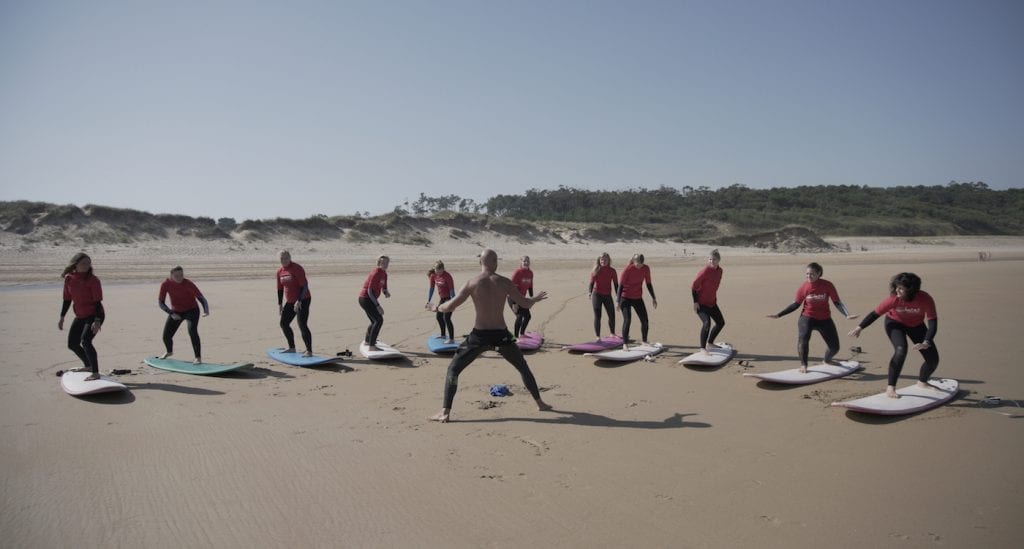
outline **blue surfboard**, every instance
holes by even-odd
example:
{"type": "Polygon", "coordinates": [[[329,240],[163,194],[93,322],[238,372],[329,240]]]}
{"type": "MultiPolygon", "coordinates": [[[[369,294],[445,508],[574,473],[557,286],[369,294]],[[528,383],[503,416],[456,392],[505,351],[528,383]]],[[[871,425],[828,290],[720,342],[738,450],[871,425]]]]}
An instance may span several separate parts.
{"type": "Polygon", "coordinates": [[[271,348],[266,351],[268,356],[282,363],[294,366],[305,367],[316,366],[339,361],[341,357],[327,357],[314,355],[310,357],[304,357],[301,352],[286,352],[281,348],[271,348]]]}
{"type": "Polygon", "coordinates": [[[439,335],[435,335],[428,338],[427,343],[428,349],[432,352],[439,354],[448,354],[456,352],[462,340],[458,340],[453,343],[447,343],[445,338],[439,335]]]}
{"type": "Polygon", "coordinates": [[[253,363],[234,363],[230,364],[212,363],[205,363],[195,364],[190,361],[177,360],[171,358],[148,357],[143,360],[148,365],[156,368],[171,371],[196,375],[215,375],[253,367],[253,363]]]}

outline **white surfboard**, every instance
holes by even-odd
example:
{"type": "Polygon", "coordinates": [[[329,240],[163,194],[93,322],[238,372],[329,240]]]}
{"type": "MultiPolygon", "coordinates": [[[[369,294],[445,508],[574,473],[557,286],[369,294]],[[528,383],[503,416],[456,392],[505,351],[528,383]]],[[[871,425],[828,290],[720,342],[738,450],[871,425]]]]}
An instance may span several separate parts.
{"type": "Polygon", "coordinates": [[[862,369],[862,365],[856,361],[840,361],[840,365],[822,364],[812,365],[807,368],[807,372],[803,373],[797,368],[789,369],[780,371],[759,373],[744,373],[743,377],[750,377],[775,383],[797,385],[818,383],[826,380],[844,377],[862,369]]]}
{"type": "Polygon", "coordinates": [[[864,413],[883,415],[901,415],[921,412],[941,405],[953,399],[959,391],[959,384],[957,380],[951,379],[932,379],[928,383],[932,388],[919,388],[916,381],[911,385],[897,390],[898,399],[888,397],[884,392],[870,396],[847,401],[830,403],[832,407],[840,407],[864,413]]]}
{"type": "Polygon", "coordinates": [[[62,374],[61,379],[61,385],[65,392],[71,395],[80,396],[127,390],[127,387],[114,379],[110,377],[101,375],[98,380],[85,381],[85,378],[92,374],[90,371],[69,371],[62,374]]]}
{"type": "Polygon", "coordinates": [[[711,348],[707,354],[702,351],[698,351],[686,357],[679,361],[680,364],[699,366],[706,366],[710,367],[719,366],[729,361],[735,355],[736,351],[732,346],[723,343],[716,347],[711,348]]]}
{"type": "Polygon", "coordinates": [[[401,358],[405,356],[402,352],[378,340],[375,345],[378,350],[372,352],[369,348],[369,345],[365,342],[360,343],[360,353],[366,358],[372,360],[387,360],[401,358]]]}
{"type": "Polygon", "coordinates": [[[651,345],[630,345],[627,350],[617,349],[594,353],[585,353],[584,356],[590,356],[601,360],[625,362],[638,360],[661,353],[664,349],[663,345],[659,343],[655,343],[651,345]]]}

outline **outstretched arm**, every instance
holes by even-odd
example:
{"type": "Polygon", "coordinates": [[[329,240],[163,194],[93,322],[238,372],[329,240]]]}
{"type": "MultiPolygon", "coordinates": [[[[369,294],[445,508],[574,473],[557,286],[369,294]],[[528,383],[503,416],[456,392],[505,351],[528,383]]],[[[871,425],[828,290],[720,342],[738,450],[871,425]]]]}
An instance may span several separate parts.
{"type": "Polygon", "coordinates": [[[469,282],[468,281],[454,298],[439,305],[433,305],[432,310],[436,312],[447,313],[454,311],[459,306],[467,300],[470,296],[469,282]]]}

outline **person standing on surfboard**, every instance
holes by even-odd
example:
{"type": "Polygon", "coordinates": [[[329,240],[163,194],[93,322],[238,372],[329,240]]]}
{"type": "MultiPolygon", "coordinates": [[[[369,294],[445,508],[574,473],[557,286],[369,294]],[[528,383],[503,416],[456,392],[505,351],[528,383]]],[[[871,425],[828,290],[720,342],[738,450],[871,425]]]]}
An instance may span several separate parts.
{"type": "Polygon", "coordinates": [[[387,270],[390,260],[388,256],[382,255],[377,258],[376,266],[368,275],[362,287],[357,301],[366,314],[370,321],[364,340],[367,344],[370,351],[377,351],[376,343],[383,323],[383,308],[379,301],[379,297],[382,292],[386,298],[390,298],[390,293],[387,287],[387,270]]]}
{"type": "Polygon", "coordinates": [[[591,272],[590,280],[588,286],[588,296],[590,297],[594,315],[594,331],[597,341],[600,341],[601,310],[602,306],[608,318],[609,335],[614,335],[615,329],[615,307],[612,295],[613,286],[616,294],[619,288],[616,269],[612,268],[609,253],[603,253],[597,259],[594,267],[591,272]]]}
{"type": "MultiPolygon", "coordinates": [[[[530,268],[531,262],[529,256],[524,255],[521,259],[521,264],[519,268],[514,271],[511,280],[515,286],[523,296],[533,297],[533,273],[530,268]]],[[[508,302],[511,309],[516,314],[516,318],[513,331],[514,337],[518,338],[526,333],[527,326],[532,317],[529,308],[520,308],[510,297],[508,302]]]]}
{"type": "Polygon", "coordinates": [[[766,316],[770,318],[780,318],[803,306],[798,323],[798,338],[797,347],[801,365],[800,371],[806,373],[808,364],[809,340],[812,331],[818,331],[822,336],[828,348],[823,361],[828,364],[837,365],[833,358],[839,350],[839,342],[838,333],[830,312],[829,299],[833,302],[838,310],[848,319],[855,319],[859,315],[851,315],[840,299],[836,289],[830,281],[820,278],[824,271],[820,264],[813,262],[806,266],[805,274],[806,280],[796,291],[793,303],[778,313],[766,316]]]}
{"type": "Polygon", "coordinates": [[[443,423],[449,420],[460,373],[481,354],[488,350],[496,350],[519,371],[524,384],[534,399],[540,412],[552,409],[541,398],[538,385],[521,351],[517,346],[512,335],[508,330],[503,315],[504,301],[511,300],[521,310],[530,308],[536,303],[547,298],[547,292],[540,292],[534,297],[526,298],[510,279],[496,273],[498,258],[496,252],[485,248],[480,255],[481,273],[468,281],[453,299],[432,309],[441,312],[452,312],[469,298],[473,300],[476,312],[474,327],[465,341],[460,345],[447,370],[442,411],[430,418],[443,423]]]}
{"type": "Polygon", "coordinates": [[[710,253],[706,264],[698,273],[691,286],[693,301],[693,309],[703,323],[700,333],[700,347],[704,354],[710,354],[707,347],[714,346],[715,338],[719,335],[725,323],[724,318],[717,304],[717,291],[720,285],[723,274],[720,264],[721,257],[718,250],[714,249],[710,253]],[[712,319],[715,323],[712,328],[712,319]]]}
{"type": "Polygon", "coordinates": [[[67,347],[82,361],[84,368],[91,371],[91,375],[86,377],[85,382],[100,379],[97,352],[92,342],[100,330],[105,318],[105,313],[102,303],[102,289],[100,281],[93,272],[91,258],[82,251],[73,256],[70,262],[64,269],[62,275],[64,279],[62,307],[57,329],[63,330],[65,316],[73,304],[74,319],[68,331],[67,347]]]}
{"type": "Polygon", "coordinates": [[[311,295],[307,278],[303,267],[297,263],[291,261],[290,251],[282,250],[279,255],[281,266],[277,272],[277,297],[280,319],[280,326],[287,340],[288,346],[285,352],[296,352],[294,333],[290,326],[293,319],[298,318],[298,324],[306,349],[302,356],[308,357],[313,356],[312,345],[312,336],[308,326],[311,301],[311,295]]]}
{"type": "Polygon", "coordinates": [[[912,349],[919,351],[925,360],[919,371],[918,387],[934,389],[927,381],[938,367],[939,355],[933,341],[937,331],[937,314],[934,300],[928,293],[921,290],[921,279],[914,273],[903,272],[896,275],[890,280],[890,295],[862,320],[858,326],[849,332],[849,336],[858,337],[863,329],[869,326],[882,315],[886,315],[884,329],[894,348],[894,353],[890,360],[886,393],[891,398],[900,398],[896,391],[896,384],[902,370],[907,354],[907,338],[913,343],[912,349]]]}
{"type": "Polygon", "coordinates": [[[652,302],[655,309],[657,308],[657,301],[651,280],[650,268],[644,263],[645,259],[643,254],[636,253],[621,273],[618,290],[618,307],[623,315],[622,333],[623,343],[623,350],[628,350],[628,339],[631,322],[631,311],[635,309],[641,324],[642,343],[647,345],[648,337],[648,315],[642,296],[644,284],[652,297],[652,302]]]}
{"type": "Polygon", "coordinates": [[[184,277],[182,266],[177,266],[170,270],[170,276],[160,286],[158,297],[158,306],[168,315],[165,324],[162,338],[167,352],[159,358],[165,359],[173,355],[173,338],[183,320],[187,322],[187,329],[195,356],[194,364],[201,364],[201,343],[198,331],[198,325],[200,314],[197,302],[202,305],[204,317],[209,315],[209,304],[196,285],[190,280],[184,277]],[[170,307],[164,302],[169,294],[170,298],[170,307]]]}
{"type": "MultiPolygon", "coordinates": [[[[456,293],[453,278],[450,273],[446,271],[443,261],[438,260],[432,269],[428,271],[429,287],[426,308],[430,309],[433,295],[436,287],[440,305],[455,297],[456,293]]],[[[452,313],[435,312],[440,331],[441,338],[445,338],[446,343],[454,343],[454,327],[451,319],[452,313]]]]}

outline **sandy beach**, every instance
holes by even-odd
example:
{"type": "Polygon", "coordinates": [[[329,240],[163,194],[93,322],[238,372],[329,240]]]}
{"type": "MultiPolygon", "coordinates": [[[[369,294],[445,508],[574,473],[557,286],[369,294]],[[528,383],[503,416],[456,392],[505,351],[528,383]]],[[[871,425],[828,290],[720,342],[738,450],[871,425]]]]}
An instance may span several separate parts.
{"type": "MultiPolygon", "coordinates": [[[[739,357],[720,368],[694,369],[676,363],[697,347],[699,323],[692,311],[689,286],[710,247],[669,243],[572,244],[444,241],[425,247],[286,242],[240,245],[189,240],[87,247],[104,288],[107,321],[96,341],[102,371],[129,369],[127,393],[76,399],[62,392],[56,372],[79,365],[56,326],[60,304],[59,272],[76,247],[20,244],[5,232],[0,250],[0,334],[3,338],[0,420],[0,539],[9,547],[1017,547],[1024,541],[1024,471],[1018,460],[1024,452],[1024,372],[1015,359],[1024,311],[1024,238],[849,239],[850,253],[790,254],[722,248],[725,275],[718,299],[728,324],[720,338],[738,347],[739,357]],[[878,321],[857,340],[844,335],[858,322],[837,318],[844,360],[857,344],[864,372],[812,386],[778,387],[758,383],[742,374],[795,367],[796,313],[775,321],[765,317],[790,303],[808,261],[820,262],[852,313],[865,314],[885,297],[891,274],[915,271],[938,305],[940,363],[936,376],[959,379],[961,392],[951,404],[915,416],[880,418],[830,408],[829,403],[883,391],[891,348],[878,321]],[[478,271],[474,256],[481,243],[498,249],[501,273],[510,275],[522,253],[532,256],[536,288],[551,295],[534,309],[531,329],[545,333],[544,348],[526,356],[553,412],[537,412],[514,368],[490,352],[462,373],[450,425],[426,420],[439,410],[448,358],[427,352],[425,340],[438,329],[432,313],[424,312],[428,269],[435,258],[444,259],[458,286],[478,271]],[[392,256],[382,340],[405,351],[409,360],[376,364],[356,356],[330,367],[297,368],[271,361],[264,350],[285,344],[277,324],[274,278],[277,249],[288,248],[311,277],[313,347],[322,355],[357,349],[368,322],[355,301],[360,285],[380,252],[392,256]],[[610,366],[560,349],[594,337],[585,284],[595,256],[607,249],[620,272],[633,251],[646,253],[660,307],[651,311],[650,339],[669,347],[656,360],[610,366]],[[189,376],[150,368],[140,360],[164,351],[160,338],[165,316],[155,304],[159,284],[177,263],[209,298],[212,314],[199,322],[206,361],[253,361],[254,370],[216,377],[189,376]],[[512,397],[491,397],[487,388],[500,382],[512,386],[512,397]],[[978,261],[978,251],[990,251],[991,261],[978,261]]],[[[473,327],[469,303],[453,315],[458,334],[473,327]]],[[[910,354],[900,385],[915,381],[921,358],[910,354]]],[[[177,358],[192,357],[184,328],[175,339],[177,358]]],[[[825,344],[814,334],[810,357],[820,359],[825,344]]]]}

